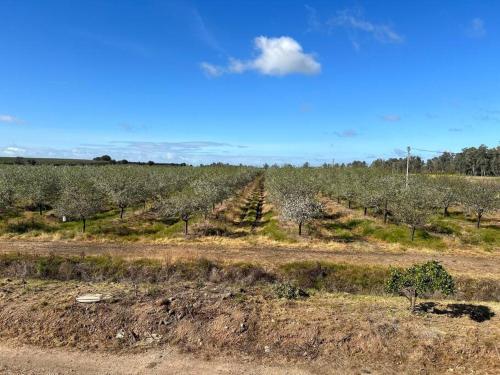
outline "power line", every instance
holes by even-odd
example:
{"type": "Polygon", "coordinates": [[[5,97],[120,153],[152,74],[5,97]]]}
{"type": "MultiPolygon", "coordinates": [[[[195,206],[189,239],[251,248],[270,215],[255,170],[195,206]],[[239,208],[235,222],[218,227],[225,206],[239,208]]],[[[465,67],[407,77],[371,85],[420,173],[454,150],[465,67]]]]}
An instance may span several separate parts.
{"type": "Polygon", "coordinates": [[[452,155],[456,155],[457,153],[452,152],[448,151],[444,151],[430,150],[414,148],[411,149],[413,150],[425,152],[438,153],[442,154],[447,153],[452,155]]]}

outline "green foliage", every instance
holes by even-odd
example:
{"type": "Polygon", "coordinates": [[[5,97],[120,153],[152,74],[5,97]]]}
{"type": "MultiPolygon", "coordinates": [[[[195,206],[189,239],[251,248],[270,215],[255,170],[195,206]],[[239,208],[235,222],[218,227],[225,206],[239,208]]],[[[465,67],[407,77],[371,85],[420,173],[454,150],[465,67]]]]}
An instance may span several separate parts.
{"type": "Polygon", "coordinates": [[[278,298],[285,298],[289,300],[298,299],[302,297],[307,297],[308,295],[305,291],[297,287],[290,283],[286,282],[285,283],[281,283],[275,284],[273,289],[275,294],[278,298]]]}
{"type": "Polygon", "coordinates": [[[392,269],[386,285],[386,292],[403,295],[410,300],[410,307],[411,311],[415,311],[415,302],[417,297],[422,295],[439,291],[445,295],[449,295],[454,293],[455,288],[453,279],[440,263],[436,261],[430,261],[422,264],[418,264],[406,269],[392,269]]]}

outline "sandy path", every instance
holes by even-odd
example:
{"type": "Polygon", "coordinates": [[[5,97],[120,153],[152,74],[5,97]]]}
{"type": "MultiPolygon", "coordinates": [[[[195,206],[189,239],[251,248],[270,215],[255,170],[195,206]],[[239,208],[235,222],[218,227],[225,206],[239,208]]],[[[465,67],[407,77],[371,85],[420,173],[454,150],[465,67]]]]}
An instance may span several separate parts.
{"type": "Polygon", "coordinates": [[[485,277],[500,279],[500,257],[493,255],[473,255],[432,252],[419,252],[415,250],[401,251],[363,250],[351,248],[347,243],[344,248],[334,250],[314,247],[310,248],[278,247],[266,247],[258,245],[233,247],[228,246],[201,244],[170,245],[164,244],[124,243],[62,242],[24,241],[0,240],[0,253],[16,252],[38,254],[45,254],[78,255],[84,252],[87,255],[107,254],[131,258],[143,257],[165,259],[175,259],[184,258],[191,259],[199,257],[222,261],[242,261],[257,262],[270,265],[299,260],[324,260],[357,264],[385,265],[408,265],[433,259],[441,261],[445,267],[455,274],[485,277]]]}
{"type": "Polygon", "coordinates": [[[231,360],[225,361],[220,359],[208,361],[204,361],[188,355],[179,354],[172,349],[151,350],[143,353],[122,355],[114,354],[91,353],[74,351],[67,351],[55,349],[43,349],[35,347],[25,346],[17,347],[0,344],[0,374],[44,375],[69,374],[81,375],[86,374],[177,374],[191,375],[206,374],[219,374],[223,375],[236,374],[272,375],[285,374],[296,375],[311,374],[307,371],[291,367],[273,367],[257,365],[250,363],[238,363],[231,360]]]}

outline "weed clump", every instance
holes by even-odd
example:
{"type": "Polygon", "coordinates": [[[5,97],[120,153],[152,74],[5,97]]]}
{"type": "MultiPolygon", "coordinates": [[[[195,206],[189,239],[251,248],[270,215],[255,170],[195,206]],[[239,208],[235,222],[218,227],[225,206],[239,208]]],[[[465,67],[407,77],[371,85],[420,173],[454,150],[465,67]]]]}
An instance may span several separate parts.
{"type": "Polygon", "coordinates": [[[287,282],[275,284],[274,288],[274,292],[277,298],[285,298],[289,300],[292,300],[307,297],[310,295],[300,288],[295,286],[290,283],[287,282]]]}

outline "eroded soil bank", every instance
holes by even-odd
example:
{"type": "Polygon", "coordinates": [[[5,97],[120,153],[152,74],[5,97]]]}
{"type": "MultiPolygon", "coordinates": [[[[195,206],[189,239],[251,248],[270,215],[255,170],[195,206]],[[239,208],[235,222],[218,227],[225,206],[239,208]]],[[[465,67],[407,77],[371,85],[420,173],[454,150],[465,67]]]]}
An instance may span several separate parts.
{"type": "MultiPolygon", "coordinates": [[[[192,365],[208,366],[206,373],[240,373],[249,368],[243,363],[250,362],[253,373],[274,373],[266,370],[278,366],[291,369],[288,373],[384,373],[472,373],[493,374],[499,371],[498,343],[500,338],[499,303],[463,303],[448,301],[422,304],[420,314],[410,314],[401,298],[315,292],[308,298],[291,301],[277,298],[268,285],[243,286],[233,283],[191,282],[174,282],[154,284],[65,282],[33,280],[3,279],[0,283],[0,337],[9,347],[28,344],[41,348],[76,351],[75,358],[70,353],[68,361],[79,367],[88,352],[97,353],[91,366],[110,366],[110,360],[124,367],[128,361],[118,361],[124,354],[138,359],[145,372],[163,366],[155,356],[172,348],[183,353],[179,360],[186,361],[184,355],[195,356],[192,365]],[[112,295],[110,299],[97,304],[78,304],[75,297],[85,293],[103,293],[112,295]],[[214,360],[214,368],[207,364],[207,359],[214,360]]],[[[5,373],[16,369],[6,347],[0,351],[5,373]]],[[[55,359],[45,367],[57,366],[58,351],[55,359]]],[[[43,358],[34,356],[33,365],[43,358]]]]}

